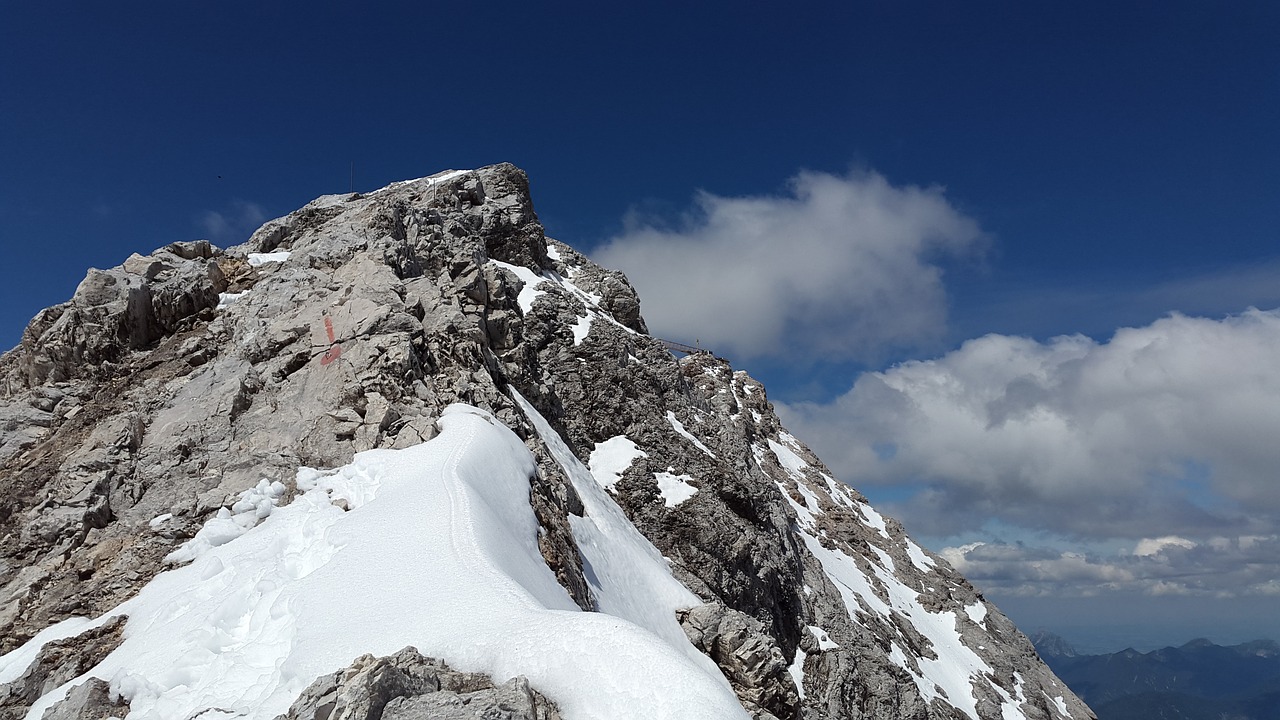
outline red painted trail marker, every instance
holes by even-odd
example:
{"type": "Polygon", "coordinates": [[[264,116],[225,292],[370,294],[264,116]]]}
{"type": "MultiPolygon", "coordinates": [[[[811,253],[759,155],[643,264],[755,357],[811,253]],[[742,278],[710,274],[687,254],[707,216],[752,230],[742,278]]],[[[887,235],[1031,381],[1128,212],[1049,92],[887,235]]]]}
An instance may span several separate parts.
{"type": "Polygon", "coordinates": [[[321,359],[321,365],[326,366],[340,358],[342,350],[340,345],[335,342],[335,336],[333,328],[332,319],[328,316],[324,316],[324,323],[327,336],[331,346],[324,354],[321,359]]]}

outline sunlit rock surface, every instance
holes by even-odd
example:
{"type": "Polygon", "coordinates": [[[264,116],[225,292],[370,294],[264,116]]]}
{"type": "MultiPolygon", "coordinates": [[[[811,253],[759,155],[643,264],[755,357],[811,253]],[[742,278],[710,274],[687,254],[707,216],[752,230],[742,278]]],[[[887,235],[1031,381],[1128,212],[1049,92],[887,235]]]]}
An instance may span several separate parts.
{"type": "Polygon", "coordinates": [[[397,183],[372,193],[326,196],[261,228],[245,245],[221,251],[202,241],[178,243],[87,276],[70,302],[42,311],[0,368],[0,668],[0,712],[9,717],[174,716],[175,709],[208,717],[340,716],[483,717],[496,702],[516,717],[980,718],[1092,718],[1092,713],[1040,662],[1027,639],[944,561],[914,544],[893,519],[883,517],[781,426],[760,384],[706,352],[677,358],[646,331],[638,298],[625,279],[542,234],[521,170],[501,165],[397,183]],[[574,672],[599,674],[599,682],[570,682],[574,672]],[[72,659],[65,647],[94,648],[72,659]]]}

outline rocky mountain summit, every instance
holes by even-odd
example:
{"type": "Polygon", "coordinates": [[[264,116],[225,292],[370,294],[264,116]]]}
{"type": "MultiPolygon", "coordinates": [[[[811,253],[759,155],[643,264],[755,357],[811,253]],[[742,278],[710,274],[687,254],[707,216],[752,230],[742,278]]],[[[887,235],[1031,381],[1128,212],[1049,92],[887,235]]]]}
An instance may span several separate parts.
{"type": "Polygon", "coordinates": [[[542,233],[523,172],[505,164],[397,183],[372,193],[325,196],[259,229],[244,245],[223,250],[202,241],[176,243],[86,276],[70,301],[39,313],[0,370],[0,717],[578,718],[687,717],[1085,720],[1094,716],[1039,660],[1027,639],[943,560],[919,547],[781,426],[760,384],[707,352],[678,357],[648,333],[630,283],[542,233]]]}

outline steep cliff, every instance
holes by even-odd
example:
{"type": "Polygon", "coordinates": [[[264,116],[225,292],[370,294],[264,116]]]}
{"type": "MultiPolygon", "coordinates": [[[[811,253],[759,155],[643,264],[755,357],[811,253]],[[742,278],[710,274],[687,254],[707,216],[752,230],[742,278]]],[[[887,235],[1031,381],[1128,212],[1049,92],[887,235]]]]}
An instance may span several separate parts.
{"type": "Polygon", "coordinates": [[[70,301],[39,313],[16,348],[0,358],[0,653],[0,714],[71,718],[92,712],[166,718],[170,707],[205,717],[262,716],[268,709],[294,717],[484,717],[484,707],[507,707],[499,717],[653,717],[860,718],[1092,718],[1092,714],[1041,662],[1016,628],[941,559],[920,548],[781,426],[760,384],[706,352],[677,358],[646,331],[637,296],[625,279],[542,234],[522,171],[499,165],[394,184],[372,193],[326,196],[261,228],[242,246],[220,251],[203,241],[176,243],[107,271],[91,270],[70,301]],[[491,620],[466,637],[374,612],[361,622],[383,626],[407,622],[403,635],[333,629],[329,646],[312,637],[315,624],[343,625],[344,613],[307,615],[307,584],[341,567],[373,597],[359,602],[395,609],[402,594],[455,625],[465,604],[491,620]],[[145,670],[141,650],[177,605],[195,613],[203,602],[215,608],[191,628],[202,662],[190,677],[145,670]],[[392,496],[405,508],[421,502],[422,531],[380,547],[422,572],[408,583],[361,571],[353,548],[402,526],[392,496]],[[608,655],[610,644],[638,651],[616,662],[584,663],[584,671],[627,679],[613,696],[568,685],[556,663],[608,655]],[[232,678],[258,660],[266,664],[221,706],[214,676],[232,678]],[[236,592],[226,572],[234,555],[239,569],[266,568],[236,592]],[[451,579],[469,572],[493,581],[452,590],[451,579]],[[512,606],[468,596],[476,594],[524,598],[512,606]],[[283,630],[281,617],[311,625],[283,630]]]}

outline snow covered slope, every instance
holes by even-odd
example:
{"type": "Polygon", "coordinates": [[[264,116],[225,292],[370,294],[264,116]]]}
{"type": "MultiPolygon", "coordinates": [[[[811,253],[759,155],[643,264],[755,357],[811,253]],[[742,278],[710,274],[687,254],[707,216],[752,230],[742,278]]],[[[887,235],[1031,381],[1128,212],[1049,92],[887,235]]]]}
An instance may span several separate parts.
{"type": "MultiPolygon", "coordinates": [[[[528,501],[528,480],[537,466],[525,445],[486,411],[455,404],[442,412],[438,438],[404,450],[370,450],[335,472],[301,471],[298,496],[242,536],[200,553],[191,564],[162,573],[131,599],[89,624],[97,627],[116,614],[130,617],[125,641],[90,671],[130,698],[131,718],[190,718],[211,707],[231,717],[270,719],[283,712],[312,680],[365,652],[387,656],[409,644],[464,671],[482,672],[503,680],[523,674],[569,717],[650,718],[746,718],[745,713],[716,667],[686,642],[673,610],[698,601],[672,579],[656,552],[634,529],[627,537],[605,536],[613,552],[593,555],[596,574],[640,579],[598,613],[582,612],[555,579],[537,551],[537,523],[528,501]]],[[[77,677],[41,697],[28,714],[36,719],[84,677],[77,677]]],[[[0,682],[11,681],[25,669],[26,653],[0,668],[0,682]]],[[[601,531],[592,526],[588,539],[598,539],[601,531]]]]}
{"type": "Polygon", "coordinates": [[[648,334],[629,283],[541,233],[521,171],[501,165],[397,183],[372,193],[323,197],[224,252],[202,241],[172,245],[87,276],[72,300],[36,316],[19,346],[0,359],[0,717],[258,718],[401,717],[627,718],[1092,718],[1092,714],[1039,661],[1027,640],[945,562],[920,548],[780,426],[761,385],[706,352],[677,359],[648,334]]]}

